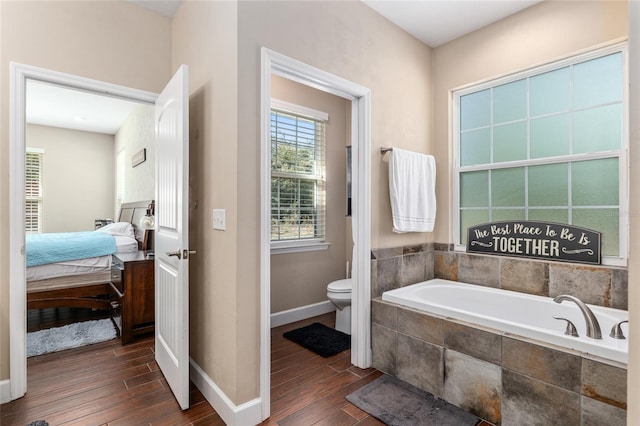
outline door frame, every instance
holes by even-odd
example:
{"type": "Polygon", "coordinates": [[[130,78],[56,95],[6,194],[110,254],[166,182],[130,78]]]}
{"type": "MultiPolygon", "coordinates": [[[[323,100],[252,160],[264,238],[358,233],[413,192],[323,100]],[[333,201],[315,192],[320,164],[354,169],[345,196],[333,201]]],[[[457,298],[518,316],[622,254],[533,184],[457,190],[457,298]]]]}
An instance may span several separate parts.
{"type": "Polygon", "coordinates": [[[270,416],[270,369],[271,311],[270,255],[271,165],[270,134],[271,76],[274,74],[351,101],[352,190],[352,205],[354,221],[355,245],[352,269],[352,322],[351,363],[360,368],[369,368],[371,364],[370,304],[371,196],[371,159],[370,126],[371,94],[370,89],[274,51],[263,47],[261,51],[261,113],[260,132],[261,154],[261,205],[260,308],[261,357],[260,366],[260,394],[263,420],[270,416]]]}
{"type": "Polygon", "coordinates": [[[27,392],[26,330],[26,281],[25,246],[25,200],[24,185],[25,169],[26,93],[27,79],[58,85],[87,92],[153,105],[159,94],[154,93],[27,65],[11,62],[10,67],[10,153],[9,178],[10,196],[9,277],[10,281],[9,298],[10,307],[9,311],[10,345],[9,354],[10,368],[9,401],[22,397],[27,392]]]}

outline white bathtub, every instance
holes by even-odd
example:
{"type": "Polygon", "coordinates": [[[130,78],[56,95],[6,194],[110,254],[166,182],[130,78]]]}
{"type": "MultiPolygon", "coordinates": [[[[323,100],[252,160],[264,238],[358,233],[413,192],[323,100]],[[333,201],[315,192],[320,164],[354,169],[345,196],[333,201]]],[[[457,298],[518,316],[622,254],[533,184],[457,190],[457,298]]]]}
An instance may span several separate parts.
{"type": "MultiPolygon", "coordinates": [[[[435,315],[456,319],[506,332],[589,354],[625,364],[628,362],[628,339],[612,339],[609,334],[614,324],[620,321],[628,319],[628,311],[589,305],[599,322],[602,333],[602,339],[594,339],[586,337],[586,325],[583,315],[576,304],[567,300],[559,304],[554,302],[552,298],[544,297],[439,279],[435,279],[385,292],[382,296],[383,301],[395,303],[435,315]],[[554,319],[553,315],[569,319],[575,324],[580,337],[572,337],[564,334],[566,322],[554,319]]],[[[623,333],[628,337],[628,322],[622,325],[623,333]]]]}

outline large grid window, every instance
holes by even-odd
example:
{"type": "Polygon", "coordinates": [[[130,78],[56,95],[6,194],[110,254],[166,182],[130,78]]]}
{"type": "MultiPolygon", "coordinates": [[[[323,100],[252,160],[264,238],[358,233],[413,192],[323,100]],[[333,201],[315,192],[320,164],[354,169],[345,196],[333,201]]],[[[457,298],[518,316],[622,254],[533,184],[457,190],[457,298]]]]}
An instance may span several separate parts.
{"type": "Polygon", "coordinates": [[[454,93],[456,152],[456,244],[466,245],[466,228],[479,224],[505,220],[532,220],[565,223],[602,232],[602,252],[605,263],[618,263],[626,259],[627,161],[626,49],[618,46],[553,64],[454,93]]]}
{"type": "Polygon", "coordinates": [[[325,124],[326,118],[321,114],[302,114],[296,111],[304,110],[305,113],[312,111],[279,102],[280,109],[272,106],[271,115],[271,234],[272,248],[285,246],[289,247],[314,241],[319,242],[324,241],[325,235],[325,124]]]}
{"type": "Polygon", "coordinates": [[[27,148],[26,152],[25,163],[25,233],[39,233],[43,232],[42,218],[43,198],[43,181],[42,177],[43,171],[43,158],[44,150],[32,148],[27,148]]]}

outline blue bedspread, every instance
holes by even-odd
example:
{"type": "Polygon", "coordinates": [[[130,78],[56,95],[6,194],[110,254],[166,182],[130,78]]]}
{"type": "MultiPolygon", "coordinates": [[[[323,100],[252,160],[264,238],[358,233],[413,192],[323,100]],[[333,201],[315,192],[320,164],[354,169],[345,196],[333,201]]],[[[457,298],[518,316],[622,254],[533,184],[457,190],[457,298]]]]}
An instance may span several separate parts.
{"type": "Polygon", "coordinates": [[[85,232],[56,233],[34,234],[26,234],[26,266],[28,267],[77,259],[83,259],[107,255],[111,254],[116,252],[116,242],[115,237],[109,234],[101,232],[89,231],[85,232]]]}

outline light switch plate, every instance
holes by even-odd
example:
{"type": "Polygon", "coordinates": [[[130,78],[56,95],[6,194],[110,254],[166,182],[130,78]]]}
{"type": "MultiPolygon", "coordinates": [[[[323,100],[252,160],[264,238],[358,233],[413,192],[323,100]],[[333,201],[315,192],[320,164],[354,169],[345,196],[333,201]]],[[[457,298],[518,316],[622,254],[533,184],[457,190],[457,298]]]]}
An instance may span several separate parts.
{"type": "Polygon", "coordinates": [[[226,230],[226,210],[224,209],[213,209],[213,229],[216,230],[226,230]]]}

